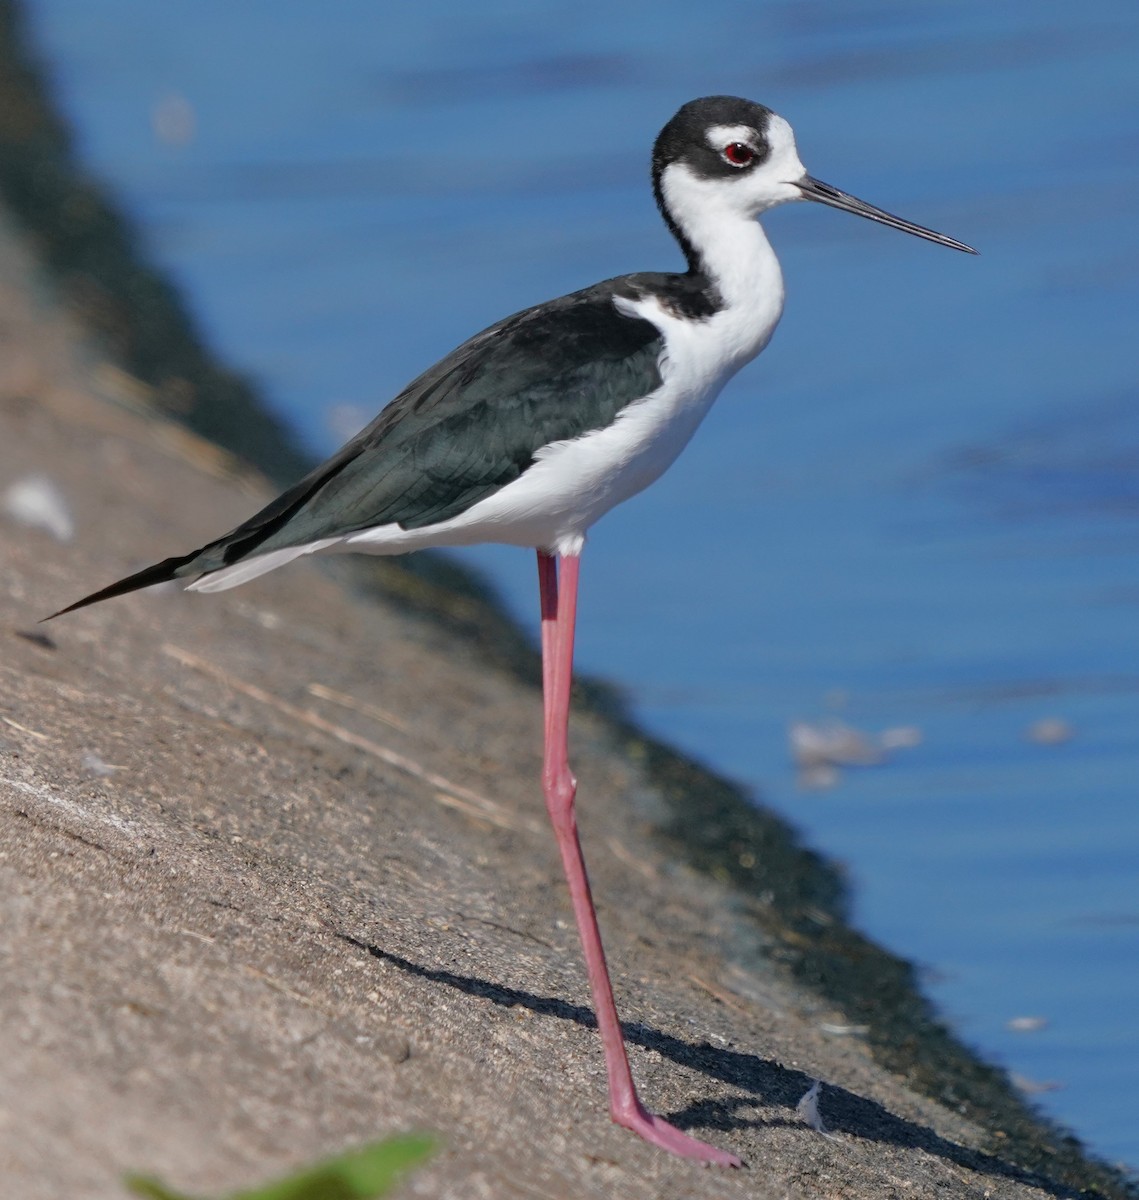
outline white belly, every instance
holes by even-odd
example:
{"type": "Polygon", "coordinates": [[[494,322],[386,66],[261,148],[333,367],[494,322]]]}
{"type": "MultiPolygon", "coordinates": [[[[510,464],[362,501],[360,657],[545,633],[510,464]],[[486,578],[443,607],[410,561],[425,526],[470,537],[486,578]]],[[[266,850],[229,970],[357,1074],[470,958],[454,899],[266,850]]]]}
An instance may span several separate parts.
{"type": "Polygon", "coordinates": [[[762,348],[771,330],[745,341],[730,310],[701,322],[681,321],[661,311],[653,300],[620,306],[652,320],[665,335],[666,347],[661,360],[662,384],[655,392],[623,409],[611,426],[543,448],[525,474],[457,517],[423,529],[405,531],[396,526],[384,526],[350,535],[339,548],[380,554],[397,553],[420,547],[496,542],[527,546],[564,554],[580,552],[587,531],[603,514],[653,483],[680,454],[729,377],[762,348]]]}
{"type": "Polygon", "coordinates": [[[539,451],[533,464],[523,475],[458,516],[426,528],[405,531],[393,524],[349,535],[342,544],[342,549],[384,554],[403,552],[417,547],[499,542],[568,553],[580,552],[586,531],[606,512],[651,484],[678,456],[716,395],[710,389],[703,397],[677,396],[668,382],[655,393],[624,410],[612,425],[571,441],[555,443],[539,451]]]}

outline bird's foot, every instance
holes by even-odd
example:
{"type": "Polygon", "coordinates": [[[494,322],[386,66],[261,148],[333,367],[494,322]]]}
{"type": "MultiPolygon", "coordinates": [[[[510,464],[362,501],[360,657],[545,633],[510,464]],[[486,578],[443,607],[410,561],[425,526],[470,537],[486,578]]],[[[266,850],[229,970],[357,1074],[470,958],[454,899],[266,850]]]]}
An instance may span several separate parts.
{"type": "Polygon", "coordinates": [[[691,1137],[659,1117],[649,1112],[637,1101],[628,1111],[614,1111],[612,1117],[615,1122],[635,1133],[651,1144],[674,1154],[708,1164],[726,1167],[742,1167],[742,1162],[738,1157],[691,1137]]]}

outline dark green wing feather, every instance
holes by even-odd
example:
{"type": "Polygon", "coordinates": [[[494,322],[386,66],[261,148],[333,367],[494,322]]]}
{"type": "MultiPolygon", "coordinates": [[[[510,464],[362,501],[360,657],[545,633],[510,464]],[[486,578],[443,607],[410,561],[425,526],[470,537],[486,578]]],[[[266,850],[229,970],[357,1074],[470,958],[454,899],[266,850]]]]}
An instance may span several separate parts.
{"type": "Polygon", "coordinates": [[[368,426],[337,453],[239,527],[193,553],[163,561],[74,604],[63,612],[167,579],[209,573],[253,555],[392,523],[411,530],[446,521],[521,476],[542,447],[607,426],[621,409],[657,388],[662,335],[650,321],[623,315],[614,305],[615,297],[637,295],[636,277],[622,277],[511,316],[470,339],[409,385],[368,426]]]}
{"type": "Polygon", "coordinates": [[[298,545],[394,522],[405,529],[422,528],[453,517],[522,475],[541,447],[606,426],[623,407],[659,386],[660,333],[649,321],[623,316],[613,305],[614,290],[602,285],[515,315],[471,339],[406,388],[366,429],[301,483],[222,541],[245,554],[298,545]]]}

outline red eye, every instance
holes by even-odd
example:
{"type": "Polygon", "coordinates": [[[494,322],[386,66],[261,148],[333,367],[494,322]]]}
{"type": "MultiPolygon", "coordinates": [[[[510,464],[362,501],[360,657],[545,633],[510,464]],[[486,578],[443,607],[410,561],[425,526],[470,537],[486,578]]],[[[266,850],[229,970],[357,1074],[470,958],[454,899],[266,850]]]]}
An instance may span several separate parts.
{"type": "Polygon", "coordinates": [[[724,147],[722,153],[725,160],[733,166],[742,167],[751,163],[755,157],[755,152],[749,145],[739,142],[733,142],[724,147]]]}

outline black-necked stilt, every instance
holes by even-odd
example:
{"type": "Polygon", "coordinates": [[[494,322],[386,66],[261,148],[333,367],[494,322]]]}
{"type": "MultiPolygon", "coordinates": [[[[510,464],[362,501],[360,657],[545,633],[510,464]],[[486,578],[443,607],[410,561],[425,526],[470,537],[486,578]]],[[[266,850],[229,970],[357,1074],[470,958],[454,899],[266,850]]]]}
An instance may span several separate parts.
{"type": "Polygon", "coordinates": [[[235,530],[192,553],[165,560],[68,606],[63,612],[170,579],[192,577],[191,590],[222,591],[307,554],[331,550],[391,555],[424,547],[500,542],[538,550],[545,723],[544,788],[577,919],[606,1060],[613,1120],[675,1154],[722,1165],[740,1165],[736,1157],[691,1137],[644,1110],[631,1077],[576,828],[575,782],[566,757],[579,562],[588,529],[608,510],[651,484],[675,460],[726,381],[765,347],[781,315],[784,294],[780,266],[756,218],[768,209],[792,200],[813,199],[971,254],[971,247],[873,207],[811,177],[801,165],[788,122],[759,104],[733,97],[708,97],[685,104],[660,132],[651,157],[656,204],[687,259],[686,273],[624,275],[515,314],[470,339],[415,380],[339,452],[235,530]]]}

